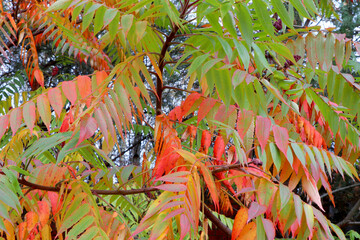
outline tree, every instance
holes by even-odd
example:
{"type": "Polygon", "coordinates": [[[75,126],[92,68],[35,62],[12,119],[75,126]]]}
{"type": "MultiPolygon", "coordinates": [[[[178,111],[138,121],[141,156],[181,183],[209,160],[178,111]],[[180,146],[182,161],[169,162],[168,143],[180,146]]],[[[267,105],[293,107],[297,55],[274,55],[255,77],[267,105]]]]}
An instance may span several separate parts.
{"type": "Polygon", "coordinates": [[[22,239],[130,239],[135,237],[144,239],[205,238],[212,235],[209,225],[220,230],[231,239],[273,239],[279,237],[326,239],[346,239],[340,228],[326,218],[319,191],[325,191],[334,203],[330,182],[333,171],[358,180],[356,166],[359,155],[359,85],[350,74],[342,72],[351,55],[353,42],[341,35],[307,26],[316,16],[333,14],[332,1],[247,1],[185,0],[172,2],[168,0],[142,1],[63,1],[11,1],[0,8],[2,13],[0,50],[6,60],[13,46],[20,46],[22,60],[33,91],[22,95],[21,104],[17,93],[12,96],[0,119],[1,161],[0,227],[3,237],[22,239]],[[57,51],[71,56],[91,66],[95,73],[80,76],[46,89],[44,74],[40,66],[36,47],[47,42],[53,43],[57,51]],[[144,128],[146,124],[152,139],[140,157],[141,166],[117,164],[108,157],[120,136],[123,140],[132,128],[144,128]],[[163,108],[164,96],[169,90],[187,93],[186,99],[168,111],[163,108]],[[177,87],[180,78],[187,82],[187,89],[177,87]],[[177,72],[181,65],[186,71],[186,78],[177,72]],[[169,80],[169,76],[179,76],[178,82],[169,80]]]}

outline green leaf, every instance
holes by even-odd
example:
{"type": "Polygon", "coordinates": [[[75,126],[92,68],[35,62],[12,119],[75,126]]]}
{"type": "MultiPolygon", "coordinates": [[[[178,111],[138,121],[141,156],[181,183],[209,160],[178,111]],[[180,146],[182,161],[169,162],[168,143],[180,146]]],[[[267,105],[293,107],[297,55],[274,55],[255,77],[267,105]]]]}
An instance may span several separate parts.
{"type": "Polygon", "coordinates": [[[49,12],[53,11],[64,10],[74,1],[71,0],[59,0],[55,2],[44,12],[49,12]]]}
{"type": "Polygon", "coordinates": [[[123,15],[121,18],[121,26],[123,31],[125,35],[125,37],[126,37],[133,23],[134,16],[131,14],[127,14],[129,15],[123,15]]]}
{"type": "Polygon", "coordinates": [[[280,152],[279,150],[273,142],[271,142],[269,143],[271,155],[275,166],[278,172],[280,171],[281,165],[281,157],[280,152]]]}
{"type": "Polygon", "coordinates": [[[211,68],[206,75],[206,78],[215,83],[217,90],[218,93],[220,97],[224,102],[227,107],[230,105],[231,98],[231,94],[229,94],[229,89],[230,91],[232,85],[231,81],[230,72],[227,70],[222,70],[214,68],[211,68]]]}
{"type": "Polygon", "coordinates": [[[303,151],[297,143],[291,143],[291,147],[293,150],[297,158],[299,159],[303,166],[306,166],[306,159],[303,151]]]}
{"type": "Polygon", "coordinates": [[[253,3],[255,10],[257,16],[263,29],[271,36],[269,37],[275,38],[274,31],[274,27],[273,27],[271,18],[266,5],[264,1],[260,0],[254,0],[253,3]]]}
{"type": "Polygon", "coordinates": [[[94,223],[94,216],[89,215],[87,216],[86,216],[82,219],[74,226],[72,228],[67,235],[69,237],[76,237],[86,230],[90,225],[94,223]]]}
{"type": "Polygon", "coordinates": [[[103,28],[105,12],[106,12],[106,8],[103,6],[101,6],[101,8],[100,6],[96,12],[96,14],[94,20],[94,34],[96,34],[103,28]]]}
{"type": "Polygon", "coordinates": [[[236,5],[235,9],[238,20],[238,27],[241,33],[241,35],[245,40],[249,47],[252,46],[253,38],[253,32],[252,19],[248,7],[242,3],[240,3],[236,5]]]}
{"type": "MultiPolygon", "coordinates": [[[[285,25],[293,29],[294,29],[293,24],[293,22],[290,17],[288,12],[285,7],[282,1],[280,0],[271,0],[272,6],[274,7],[275,11],[279,16],[283,23],[285,23],[285,25]]],[[[309,0],[311,1],[313,0],[309,0]]]]}
{"type": "Polygon", "coordinates": [[[223,24],[225,28],[229,31],[230,35],[236,39],[237,38],[237,34],[234,24],[234,17],[232,12],[230,10],[223,18],[223,24]]]}

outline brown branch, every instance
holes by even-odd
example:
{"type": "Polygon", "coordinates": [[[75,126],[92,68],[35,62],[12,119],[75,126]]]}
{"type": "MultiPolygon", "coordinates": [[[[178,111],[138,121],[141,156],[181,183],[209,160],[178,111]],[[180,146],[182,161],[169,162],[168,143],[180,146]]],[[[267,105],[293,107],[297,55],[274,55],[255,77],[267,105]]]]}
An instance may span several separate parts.
{"type": "MultiPolygon", "coordinates": [[[[332,194],[334,194],[334,193],[342,191],[350,188],[355,187],[360,185],[360,183],[357,183],[347,186],[336,189],[332,191],[332,194]]],[[[326,194],[322,194],[321,197],[322,198],[326,197],[327,195],[328,197],[328,193],[324,193],[326,194]]]]}
{"type": "Polygon", "coordinates": [[[222,231],[228,236],[231,237],[232,233],[232,232],[226,225],[222,223],[220,219],[217,218],[205,204],[201,204],[203,205],[199,208],[202,208],[203,206],[205,216],[214,223],[217,227],[218,228],[222,231]]]}
{"type": "MultiPolygon", "coordinates": [[[[148,187],[150,188],[145,188],[126,190],[108,190],[92,189],[91,192],[95,195],[99,194],[100,195],[130,195],[135,194],[146,193],[158,190],[157,188],[153,187],[148,187]]],[[[58,192],[60,191],[60,187],[56,187],[46,186],[34,183],[28,181],[23,178],[18,178],[18,182],[23,185],[29,187],[33,189],[48,191],[54,192],[58,192]]],[[[72,189],[68,189],[69,192],[72,189]]]]}
{"type": "Polygon", "coordinates": [[[342,227],[347,226],[350,221],[355,214],[359,211],[360,205],[360,198],[348,213],[346,217],[341,221],[338,224],[337,222],[337,226],[342,227]]]}

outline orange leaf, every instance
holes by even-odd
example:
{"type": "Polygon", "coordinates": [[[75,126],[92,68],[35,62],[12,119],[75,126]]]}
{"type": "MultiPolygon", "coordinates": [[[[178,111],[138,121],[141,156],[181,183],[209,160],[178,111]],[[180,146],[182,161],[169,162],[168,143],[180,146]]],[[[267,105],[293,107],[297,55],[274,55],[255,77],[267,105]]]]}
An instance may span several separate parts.
{"type": "Polygon", "coordinates": [[[5,116],[0,116],[0,140],[6,131],[8,127],[9,123],[9,116],[7,115],[3,115],[5,116]]]}
{"type": "Polygon", "coordinates": [[[40,224],[42,228],[49,220],[50,214],[50,209],[48,203],[44,201],[38,201],[39,211],[38,210],[40,224]]]}
{"type": "Polygon", "coordinates": [[[244,227],[239,235],[236,239],[237,240],[255,240],[256,238],[256,224],[254,222],[250,222],[244,227]]]}
{"type": "Polygon", "coordinates": [[[237,238],[246,224],[248,217],[248,213],[246,208],[241,208],[237,213],[235,217],[234,223],[233,227],[231,240],[233,240],[237,239],[237,238]]]}
{"type": "Polygon", "coordinates": [[[77,94],[76,87],[75,83],[71,81],[67,81],[69,82],[63,82],[62,85],[62,89],[66,98],[70,101],[72,105],[76,102],[77,98],[77,94]]]}
{"type": "Polygon", "coordinates": [[[26,213],[25,218],[25,219],[27,223],[27,231],[30,233],[37,224],[39,219],[38,215],[34,212],[33,211],[26,213]]]}
{"type": "Polygon", "coordinates": [[[34,69],[34,76],[38,83],[43,87],[44,87],[44,78],[43,73],[39,68],[35,68],[37,69],[34,69]]]}
{"type": "Polygon", "coordinates": [[[50,103],[54,110],[59,119],[62,111],[63,105],[64,104],[62,100],[62,96],[61,92],[59,88],[53,88],[48,91],[48,95],[50,103]]]}
{"type": "Polygon", "coordinates": [[[88,108],[90,106],[90,102],[91,100],[89,96],[91,93],[91,79],[87,76],[78,76],[77,79],[78,86],[80,95],[82,99],[86,99],[86,104],[88,108]]]}
{"type": "MultiPolygon", "coordinates": [[[[104,71],[99,71],[97,72],[96,73],[96,80],[98,92],[101,93],[101,91],[107,86],[103,85],[102,86],[102,82],[108,77],[108,74],[104,71]]],[[[95,91],[95,89],[92,90],[95,91]]]]}
{"type": "Polygon", "coordinates": [[[22,122],[22,115],[21,110],[20,108],[16,108],[12,110],[10,114],[10,125],[13,135],[13,137],[20,126],[22,122]]]}
{"type": "Polygon", "coordinates": [[[97,124],[95,119],[88,114],[86,114],[82,119],[80,125],[80,133],[79,140],[76,146],[74,147],[76,147],[83,141],[89,138],[94,134],[97,129],[97,124]]]}
{"type": "Polygon", "coordinates": [[[19,239],[25,239],[26,232],[27,232],[26,230],[27,226],[27,222],[21,222],[18,226],[19,239]]]}

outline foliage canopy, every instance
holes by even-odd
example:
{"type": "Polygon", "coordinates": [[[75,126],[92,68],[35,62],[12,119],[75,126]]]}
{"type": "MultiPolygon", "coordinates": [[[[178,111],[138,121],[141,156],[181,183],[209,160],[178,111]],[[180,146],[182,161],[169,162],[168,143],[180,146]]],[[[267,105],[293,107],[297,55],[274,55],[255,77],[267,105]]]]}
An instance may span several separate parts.
{"type": "Polygon", "coordinates": [[[333,13],[332,1],[326,0],[270,0],[237,1],[205,0],[191,0],[94,1],[90,0],[28,1],[18,0],[1,4],[1,52],[5,60],[14,45],[21,47],[21,58],[33,91],[14,94],[1,102],[0,131],[1,144],[0,207],[0,230],[7,239],[116,239],[130,239],[136,236],[143,239],[205,238],[211,224],[235,239],[272,239],[276,236],[319,239],[345,238],[340,228],[325,217],[319,191],[323,188],[334,202],[329,181],[334,171],[357,180],[358,176],[354,166],[360,154],[359,132],[360,86],[352,75],[343,70],[357,45],[343,35],[308,24],[319,16],[330,17],[333,13]],[[95,71],[90,75],[82,75],[51,88],[44,88],[44,69],[40,69],[37,46],[51,41],[57,53],[71,56],[90,65],[95,71]],[[118,136],[124,140],[129,130],[146,125],[151,130],[152,146],[143,154],[141,166],[118,166],[108,156],[114,147],[119,147],[118,136]],[[189,96],[168,113],[163,111],[163,93],[169,89],[187,92],[189,96]],[[187,75],[178,79],[187,83],[187,89],[176,89],[166,77],[176,75],[179,65],[186,65],[187,75]],[[153,116],[155,121],[147,122],[147,116],[153,116]],[[181,52],[174,58],[173,51],[181,52]]]}

